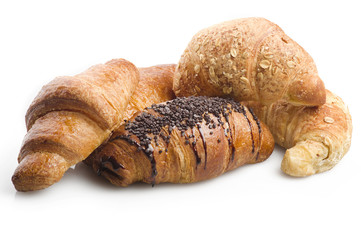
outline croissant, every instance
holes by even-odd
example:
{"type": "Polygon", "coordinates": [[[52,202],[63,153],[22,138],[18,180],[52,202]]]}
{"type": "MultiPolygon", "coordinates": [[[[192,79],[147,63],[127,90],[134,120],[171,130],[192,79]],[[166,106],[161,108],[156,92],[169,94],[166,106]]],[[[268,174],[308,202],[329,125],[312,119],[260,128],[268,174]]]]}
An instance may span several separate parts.
{"type": "Polygon", "coordinates": [[[268,106],[263,106],[256,102],[247,103],[247,105],[253,109],[258,117],[264,121],[272,133],[276,143],[287,149],[280,168],[287,174],[293,176],[307,176],[329,170],[335,166],[347,152],[350,147],[352,131],[352,123],[350,114],[348,109],[340,97],[327,90],[326,104],[319,107],[308,107],[294,106],[284,102],[278,102],[268,106]]]}
{"type": "MultiPolygon", "coordinates": [[[[138,112],[141,111],[147,107],[149,107],[153,104],[164,102],[174,99],[175,97],[173,90],[172,91],[174,73],[176,65],[174,64],[165,64],[146,68],[139,68],[140,78],[139,83],[136,89],[131,97],[128,105],[125,111],[122,123],[126,122],[138,112]]],[[[86,159],[83,162],[91,167],[94,157],[92,157],[106,145],[111,144],[106,141],[97,149],[86,159]]],[[[119,132],[122,126],[120,126],[113,132],[119,132]]]]}
{"type": "Polygon", "coordinates": [[[193,37],[181,57],[176,70],[174,82],[174,91],[177,96],[209,96],[230,97],[238,101],[256,101],[266,105],[281,99],[295,105],[319,106],[325,103],[326,95],[324,84],[318,75],[316,66],[310,55],[300,46],[286,35],[279,26],[263,18],[245,18],[221,23],[202,30],[193,37]]]}
{"type": "Polygon", "coordinates": [[[141,111],[145,108],[157,103],[163,102],[174,99],[175,95],[172,89],[174,73],[176,66],[175,64],[164,64],[162,65],[157,65],[152,67],[144,68],[139,68],[140,78],[139,83],[134,93],[131,97],[128,105],[125,111],[123,118],[123,122],[130,119],[136,112],[141,111]]]}
{"type": "Polygon", "coordinates": [[[108,143],[93,155],[91,161],[94,170],[106,178],[113,184],[125,187],[132,183],[141,181],[146,183],[157,184],[165,182],[176,183],[189,183],[209,179],[247,163],[254,163],[263,161],[272,153],[274,142],[271,134],[266,126],[247,108],[232,100],[218,98],[198,97],[190,97],[188,98],[179,98],[160,104],[155,104],[138,113],[117,131],[112,136],[108,143]]]}
{"type": "Polygon", "coordinates": [[[133,64],[123,59],[116,59],[103,64],[94,66],[82,73],[71,77],[59,77],[44,86],[29,108],[26,114],[26,123],[28,131],[24,139],[19,155],[19,164],[12,178],[13,183],[18,191],[31,191],[45,188],[60,180],[67,169],[71,166],[83,160],[104,141],[110,136],[111,132],[121,124],[122,116],[131,96],[139,81],[139,72],[133,64]]]}

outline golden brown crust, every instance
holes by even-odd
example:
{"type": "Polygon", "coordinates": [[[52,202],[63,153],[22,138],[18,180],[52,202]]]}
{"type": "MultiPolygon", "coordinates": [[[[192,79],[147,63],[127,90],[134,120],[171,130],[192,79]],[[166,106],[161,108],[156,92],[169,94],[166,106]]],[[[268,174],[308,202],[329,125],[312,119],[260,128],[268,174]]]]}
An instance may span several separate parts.
{"type": "Polygon", "coordinates": [[[175,95],[172,89],[174,73],[176,66],[175,64],[163,64],[145,68],[139,68],[140,76],[140,80],[138,85],[134,93],[131,97],[128,105],[124,114],[123,119],[130,119],[135,113],[144,109],[145,108],[154,104],[170,100],[175,98],[175,95]]]}
{"type": "Polygon", "coordinates": [[[307,107],[295,106],[282,102],[275,103],[267,107],[255,102],[247,103],[267,125],[272,133],[276,143],[288,149],[282,162],[282,170],[286,173],[293,176],[308,176],[317,173],[327,171],[336,165],[347,152],[351,144],[352,128],[351,116],[346,106],[340,97],[327,90],[327,97],[326,104],[319,107],[307,107]]]}
{"type": "Polygon", "coordinates": [[[286,35],[279,26],[263,18],[243,18],[218,24],[202,30],[194,36],[182,56],[176,70],[174,84],[174,90],[177,96],[191,96],[195,95],[216,96],[228,96],[238,101],[258,101],[264,104],[269,104],[281,99],[293,104],[313,106],[325,104],[325,90],[323,82],[318,75],[316,67],[310,55],[300,46],[286,35]]]}
{"type": "Polygon", "coordinates": [[[103,130],[93,121],[81,113],[65,111],[54,111],[56,112],[51,112],[40,118],[34,123],[24,138],[21,150],[19,156],[19,163],[27,155],[33,152],[53,152],[67,159],[69,166],[76,164],[79,160],[77,159],[84,159],[96,148],[101,144],[104,139],[108,138],[110,134],[110,130],[103,130]]]}
{"type": "MultiPolygon", "coordinates": [[[[254,163],[263,161],[273,152],[274,142],[272,136],[267,127],[245,108],[245,113],[234,111],[230,113],[228,121],[222,116],[221,121],[227,124],[212,128],[203,120],[197,127],[189,128],[183,133],[177,126],[169,134],[168,127],[164,127],[157,141],[152,141],[150,149],[152,149],[157,173],[155,177],[152,173],[153,165],[145,151],[138,149],[140,143],[139,139],[131,137],[134,143],[128,140],[129,132],[124,125],[116,132],[112,136],[108,144],[101,147],[90,156],[88,163],[93,167],[94,171],[108,179],[113,184],[125,187],[132,183],[140,181],[155,184],[166,182],[175,183],[187,183],[196,182],[216,177],[227,171],[231,170],[248,163],[254,163]]],[[[211,115],[210,122],[218,123],[218,118],[211,115]]],[[[138,113],[130,120],[132,121],[142,113],[138,113]]],[[[156,115],[153,109],[146,112],[156,115]]],[[[148,136],[154,139],[154,134],[148,136]]]]}
{"type": "Polygon", "coordinates": [[[58,77],[43,87],[28,109],[26,116],[26,122],[28,131],[36,120],[47,113],[53,111],[60,111],[64,110],[80,112],[84,114],[89,118],[93,119],[100,126],[104,129],[113,129],[118,126],[122,117],[124,111],[139,79],[139,72],[133,64],[123,59],[115,59],[104,64],[100,64],[93,66],[84,72],[74,76],[70,76],[58,77]]]}
{"type": "Polygon", "coordinates": [[[67,160],[61,156],[55,153],[41,152],[36,152],[28,154],[24,157],[16,169],[12,177],[13,184],[18,191],[31,191],[43,189],[48,187],[53,184],[57,182],[61,179],[65,172],[69,167],[67,160]]]}
{"type": "Polygon", "coordinates": [[[60,77],[44,86],[29,108],[26,117],[28,132],[24,140],[19,156],[19,164],[12,178],[15,188],[20,191],[28,191],[41,189],[47,187],[60,180],[64,173],[70,166],[83,160],[110,135],[111,131],[119,126],[130,97],[139,82],[139,72],[133,64],[123,59],[116,59],[106,63],[94,66],[84,72],[73,77],[60,77]]]}
{"type": "MultiPolygon", "coordinates": [[[[172,89],[173,85],[174,72],[176,67],[176,64],[163,64],[145,68],[139,68],[140,78],[139,83],[136,89],[131,97],[128,105],[124,113],[124,117],[121,123],[123,123],[131,118],[138,112],[154,104],[171,100],[175,98],[175,95],[172,89]]],[[[91,165],[93,160],[91,155],[90,157],[84,160],[84,163],[91,165]]],[[[102,148],[106,148],[107,142],[104,142],[102,148]]],[[[114,130],[115,133],[119,131],[120,126],[114,130]]],[[[109,145],[113,145],[110,142],[109,145]]],[[[99,149],[95,150],[98,151],[99,149]]]]}

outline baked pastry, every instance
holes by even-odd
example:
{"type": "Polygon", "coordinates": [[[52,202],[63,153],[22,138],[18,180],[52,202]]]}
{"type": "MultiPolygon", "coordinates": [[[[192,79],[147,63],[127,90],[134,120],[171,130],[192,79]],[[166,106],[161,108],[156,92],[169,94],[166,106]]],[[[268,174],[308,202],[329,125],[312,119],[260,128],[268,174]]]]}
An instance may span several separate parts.
{"type": "Polygon", "coordinates": [[[88,162],[98,174],[104,176],[113,184],[125,187],[132,183],[140,181],[147,183],[156,184],[165,182],[178,183],[189,183],[209,179],[248,163],[255,163],[263,161],[271,154],[274,146],[274,141],[267,127],[250,111],[245,107],[234,101],[220,98],[195,97],[179,98],[160,104],[155,104],[136,115],[113,134],[109,142],[91,155],[88,162]]]}
{"type": "Polygon", "coordinates": [[[130,119],[136,112],[141,111],[145,108],[157,103],[163,102],[174,99],[175,95],[172,89],[174,73],[176,66],[175,64],[165,64],[144,68],[139,68],[140,78],[139,83],[134,93],[131,97],[123,117],[123,122],[130,119]]]}
{"type": "Polygon", "coordinates": [[[137,68],[131,63],[123,59],[116,59],[103,64],[94,66],[82,73],[71,77],[58,77],[43,87],[28,109],[26,116],[26,121],[28,132],[25,137],[19,155],[19,164],[12,178],[13,183],[18,191],[31,191],[45,188],[60,180],[67,169],[71,166],[83,160],[95,149],[110,136],[111,132],[119,126],[130,98],[139,81],[139,73],[137,68]]]}
{"type": "MultiPolygon", "coordinates": [[[[131,97],[128,105],[125,111],[123,119],[121,122],[122,124],[126,122],[134,116],[135,114],[152,105],[155,104],[168,101],[176,98],[172,89],[174,73],[176,65],[174,64],[164,64],[162,65],[158,65],[146,68],[139,68],[140,76],[139,83],[135,91],[131,97]]],[[[84,160],[84,163],[91,166],[93,165],[94,156],[99,151],[105,147],[110,144],[106,140],[101,146],[92,153],[88,158],[84,160]]],[[[122,125],[113,131],[117,132],[121,131],[122,125]]]]}
{"type": "Polygon", "coordinates": [[[340,97],[327,90],[326,104],[318,107],[306,107],[296,106],[283,102],[277,102],[267,107],[255,102],[246,104],[253,109],[259,118],[263,120],[269,128],[272,133],[276,143],[287,149],[280,168],[287,174],[300,177],[326,171],[335,166],[347,152],[351,145],[352,125],[351,116],[347,107],[340,97]]]}
{"type": "Polygon", "coordinates": [[[57,78],[44,87],[28,109],[26,116],[27,132],[18,159],[20,163],[11,179],[18,191],[26,191],[43,189],[60,180],[69,167],[87,158],[85,162],[115,185],[125,186],[138,181],[155,184],[163,182],[188,183],[212,178],[247,163],[262,162],[272,153],[274,141],[268,128],[258,120],[257,115],[269,125],[277,143],[288,149],[282,163],[282,170],[293,176],[305,176],[330,169],[343,157],[350,147],[352,127],[351,118],[347,108],[339,97],[327,91],[327,103],[324,84],[318,75],[315,63],[306,51],[290,38],[275,24],[263,18],[247,18],[222,23],[203,30],[195,35],[184,52],[175,71],[175,65],[161,65],[138,70],[133,64],[123,59],[117,59],[95,66],[76,76],[57,78]],[[203,95],[203,97],[179,98],[169,101],[175,97],[172,86],[177,96],[203,95]],[[257,113],[238,103],[243,101],[257,113]],[[236,101],[219,98],[213,96],[232,98],[236,101]]]}
{"type": "Polygon", "coordinates": [[[317,106],[325,103],[326,95],[324,84],[318,75],[315,63],[309,54],[300,46],[285,34],[279,26],[263,18],[245,18],[221,23],[202,30],[193,37],[182,55],[176,70],[174,84],[174,91],[177,96],[209,96],[230,97],[237,101],[256,101],[266,105],[277,101],[281,99],[294,105],[317,106]]]}

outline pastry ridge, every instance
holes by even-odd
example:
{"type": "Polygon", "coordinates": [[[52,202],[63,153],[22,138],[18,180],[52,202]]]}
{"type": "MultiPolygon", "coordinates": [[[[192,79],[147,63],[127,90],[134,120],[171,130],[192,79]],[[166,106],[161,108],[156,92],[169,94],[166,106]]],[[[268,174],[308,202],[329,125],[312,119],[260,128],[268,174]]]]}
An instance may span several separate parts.
{"type": "Polygon", "coordinates": [[[94,171],[108,179],[114,185],[125,187],[132,183],[139,181],[152,184],[157,184],[166,182],[175,183],[191,183],[213,178],[245,164],[261,162],[268,158],[273,151],[274,143],[273,138],[267,127],[251,112],[245,107],[233,101],[219,98],[194,97],[176,99],[150,107],[132,117],[129,121],[113,134],[108,143],[102,146],[87,159],[87,163],[93,167],[94,171]],[[198,109],[207,104],[211,106],[208,110],[199,115],[198,109]],[[191,110],[188,106],[194,105],[199,106],[191,110]],[[219,112],[213,112],[219,108],[218,104],[222,105],[219,112]]]}
{"type": "Polygon", "coordinates": [[[352,120],[348,108],[341,98],[327,89],[326,102],[324,105],[317,107],[294,106],[285,102],[277,102],[269,106],[265,106],[255,102],[244,103],[256,112],[257,116],[265,122],[271,131],[276,143],[287,149],[280,168],[288,175],[301,177],[311,175],[329,170],[335,166],[344,156],[350,148],[352,135],[352,120]]]}
{"type": "Polygon", "coordinates": [[[121,119],[131,97],[139,81],[139,72],[133,64],[123,59],[115,59],[103,64],[96,65],[73,77],[58,77],[43,87],[28,109],[26,116],[26,122],[28,131],[23,142],[18,159],[19,163],[12,177],[12,181],[17,191],[31,191],[45,188],[60,180],[69,167],[85,159],[95,149],[110,136],[111,132],[121,124],[121,119]]]}
{"type": "Polygon", "coordinates": [[[239,101],[257,101],[263,104],[270,104],[281,99],[295,105],[317,106],[325,103],[326,94],[324,84],[318,75],[316,66],[310,55],[299,45],[285,34],[279,26],[263,18],[244,18],[221,23],[199,31],[191,40],[181,57],[176,70],[174,84],[174,90],[177,96],[194,96],[201,95],[222,97],[227,96],[239,101]]]}

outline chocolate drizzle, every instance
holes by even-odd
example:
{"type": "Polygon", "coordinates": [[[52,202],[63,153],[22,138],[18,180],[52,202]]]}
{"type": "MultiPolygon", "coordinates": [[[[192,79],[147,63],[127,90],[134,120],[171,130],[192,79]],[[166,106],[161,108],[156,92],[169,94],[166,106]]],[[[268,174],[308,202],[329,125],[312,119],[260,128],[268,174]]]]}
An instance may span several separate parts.
{"type": "Polygon", "coordinates": [[[243,114],[247,121],[250,128],[250,132],[252,141],[252,153],[254,153],[255,149],[254,137],[253,134],[252,125],[248,117],[247,116],[246,112],[243,107],[242,115],[243,114]]]}
{"type": "Polygon", "coordinates": [[[261,136],[262,129],[261,131],[261,126],[260,122],[258,118],[254,113],[252,109],[250,108],[249,110],[252,116],[256,123],[258,128],[259,140],[259,145],[256,158],[256,162],[258,160],[260,149],[262,137],[261,138],[262,134],[261,136]]]}
{"type": "Polygon", "coordinates": [[[202,129],[200,125],[197,125],[197,130],[198,128],[201,137],[204,149],[205,158],[204,163],[204,169],[206,169],[207,161],[207,146],[206,141],[203,130],[202,129]]]}
{"type": "MultiPolygon", "coordinates": [[[[224,133],[227,138],[231,153],[230,157],[232,162],[234,160],[235,150],[233,143],[234,139],[232,133],[231,125],[229,121],[229,115],[233,112],[237,112],[242,113],[247,120],[251,130],[252,140],[252,152],[254,152],[254,142],[251,123],[247,117],[244,107],[237,102],[232,100],[215,97],[190,97],[186,98],[179,98],[160,104],[155,104],[141,112],[132,120],[125,123],[125,134],[117,136],[112,139],[124,139],[129,143],[136,146],[139,151],[143,151],[149,159],[151,166],[151,181],[154,186],[157,174],[156,161],[154,157],[154,151],[160,154],[167,154],[169,144],[171,139],[171,135],[176,128],[180,133],[180,136],[184,138],[184,143],[190,146],[194,153],[196,162],[196,168],[201,162],[201,158],[197,149],[197,139],[195,131],[198,131],[202,144],[204,152],[204,170],[207,166],[207,136],[206,132],[208,131],[209,135],[213,135],[213,130],[222,125],[224,129],[224,133]],[[160,147],[160,141],[165,141],[165,149],[160,147]],[[188,129],[192,129],[192,135],[185,134],[188,129]],[[227,129],[224,125],[223,116],[228,124],[227,129]],[[201,128],[204,123],[207,128],[201,128]]],[[[116,161],[111,161],[113,169],[118,167],[112,163],[116,161]]],[[[216,142],[221,143],[220,138],[216,142]]],[[[102,165],[101,170],[106,167],[102,165]]]]}
{"type": "Polygon", "coordinates": [[[112,167],[112,169],[116,171],[121,168],[122,169],[124,169],[124,167],[120,162],[119,164],[113,156],[107,157],[109,156],[103,156],[101,159],[100,163],[100,167],[98,169],[97,174],[100,175],[103,171],[110,170],[106,167],[106,163],[111,163],[112,167]]]}
{"type": "Polygon", "coordinates": [[[119,135],[115,137],[112,140],[112,141],[117,139],[121,139],[125,140],[131,144],[137,146],[138,151],[139,150],[142,150],[142,146],[136,141],[130,138],[130,135],[119,135]]]}
{"type": "MultiPolygon", "coordinates": [[[[193,140],[195,141],[192,142],[192,146],[196,159],[196,169],[201,162],[201,160],[198,154],[198,152],[196,148],[196,139],[193,140]]],[[[192,134],[194,138],[195,138],[195,134],[194,129],[193,127],[192,130],[192,134]]]]}
{"type": "Polygon", "coordinates": [[[233,138],[231,126],[229,122],[229,118],[228,114],[224,114],[226,115],[224,116],[226,120],[228,127],[227,131],[228,130],[230,131],[228,131],[230,136],[228,138],[229,148],[231,148],[231,162],[235,161],[234,160],[235,150],[233,143],[233,138]]]}
{"type": "Polygon", "coordinates": [[[234,161],[235,149],[233,146],[232,149],[231,162],[233,162],[234,161]]]}
{"type": "MultiPolygon", "coordinates": [[[[125,140],[129,143],[136,146],[138,151],[142,151],[145,153],[149,160],[151,164],[151,167],[152,171],[151,176],[153,180],[152,184],[154,187],[155,181],[155,177],[157,174],[156,166],[156,162],[154,158],[154,149],[150,143],[148,144],[146,148],[140,144],[136,141],[130,138],[131,135],[118,135],[111,140],[121,139],[125,140]]],[[[155,139],[155,142],[157,142],[157,136],[155,139]]]]}

